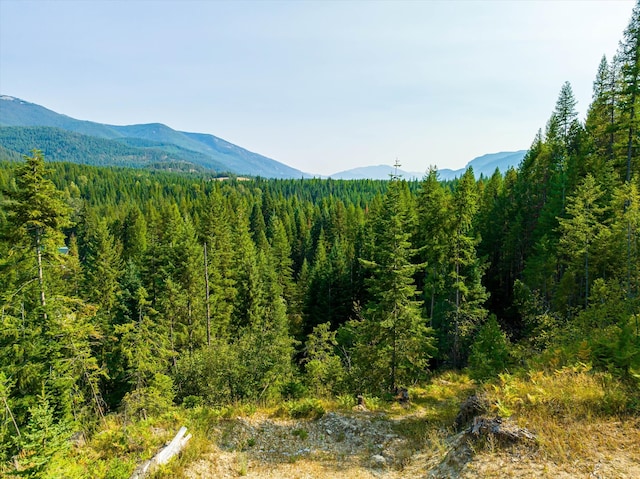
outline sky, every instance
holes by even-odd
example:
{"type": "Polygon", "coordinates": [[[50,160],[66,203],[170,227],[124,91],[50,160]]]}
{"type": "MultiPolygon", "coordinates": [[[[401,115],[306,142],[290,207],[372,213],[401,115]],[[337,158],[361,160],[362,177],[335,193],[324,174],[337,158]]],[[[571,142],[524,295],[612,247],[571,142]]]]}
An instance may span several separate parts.
{"type": "Polygon", "coordinates": [[[485,153],[527,149],[551,115],[563,82],[570,81],[583,119],[591,100],[592,86],[602,54],[612,59],[636,2],[626,0],[378,1],[200,1],[0,0],[0,94],[14,96],[78,119],[118,125],[159,122],[178,130],[211,134],[306,172],[326,175],[361,166],[400,163],[404,171],[425,172],[430,165],[454,169],[485,153]]]}

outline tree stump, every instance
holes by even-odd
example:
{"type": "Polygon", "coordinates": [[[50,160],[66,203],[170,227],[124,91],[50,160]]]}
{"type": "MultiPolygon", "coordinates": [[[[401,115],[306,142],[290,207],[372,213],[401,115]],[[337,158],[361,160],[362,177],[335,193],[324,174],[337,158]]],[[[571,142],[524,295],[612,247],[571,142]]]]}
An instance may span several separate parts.
{"type": "Polygon", "coordinates": [[[492,436],[502,443],[511,443],[536,440],[536,436],[525,428],[521,428],[510,421],[498,417],[490,418],[482,416],[474,417],[472,426],[466,431],[468,435],[472,435],[476,437],[485,436],[492,436]]]}

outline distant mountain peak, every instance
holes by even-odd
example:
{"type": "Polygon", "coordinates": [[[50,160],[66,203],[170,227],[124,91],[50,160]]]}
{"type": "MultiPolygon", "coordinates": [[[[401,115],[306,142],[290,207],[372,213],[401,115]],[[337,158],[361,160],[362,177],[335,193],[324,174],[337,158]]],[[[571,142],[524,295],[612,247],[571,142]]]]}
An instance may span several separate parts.
{"type": "Polygon", "coordinates": [[[32,105],[32,104],[22,99],[8,95],[0,95],[0,100],[3,100],[9,102],[16,102],[17,104],[26,105],[32,105]]]}
{"type": "MultiPolygon", "coordinates": [[[[517,150],[519,151],[499,152],[486,154],[473,159],[463,168],[455,170],[447,169],[438,169],[439,177],[442,180],[451,180],[461,176],[471,166],[476,177],[484,176],[489,178],[498,168],[503,174],[511,167],[517,167],[528,150],[517,150]]],[[[332,179],[389,179],[389,175],[393,174],[395,170],[394,166],[386,165],[379,165],[377,166],[367,166],[355,168],[330,175],[332,179]]],[[[427,167],[423,173],[398,170],[398,174],[405,179],[420,179],[426,175],[427,167]]]]}

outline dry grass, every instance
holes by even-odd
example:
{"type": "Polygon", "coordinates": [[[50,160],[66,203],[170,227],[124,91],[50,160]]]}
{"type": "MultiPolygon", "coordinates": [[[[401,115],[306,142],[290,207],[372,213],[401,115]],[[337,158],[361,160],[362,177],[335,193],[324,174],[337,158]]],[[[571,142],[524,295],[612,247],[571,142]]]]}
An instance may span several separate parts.
{"type": "Polygon", "coordinates": [[[496,451],[487,444],[481,444],[474,461],[469,464],[469,477],[490,477],[498,471],[502,477],[582,477],[631,478],[640,477],[640,418],[630,413],[629,407],[637,398],[638,391],[616,380],[606,373],[592,371],[588,365],[580,364],[572,367],[564,367],[558,370],[532,371],[520,376],[502,375],[497,382],[483,387],[493,406],[494,413],[503,417],[508,416],[537,435],[536,446],[515,448],[504,451],[496,451]]]}

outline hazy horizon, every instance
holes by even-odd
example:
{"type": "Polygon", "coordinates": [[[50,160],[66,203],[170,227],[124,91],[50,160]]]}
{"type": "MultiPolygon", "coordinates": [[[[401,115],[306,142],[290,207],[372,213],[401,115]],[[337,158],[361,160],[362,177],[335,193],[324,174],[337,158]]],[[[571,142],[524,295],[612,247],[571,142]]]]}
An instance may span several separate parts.
{"type": "Polygon", "coordinates": [[[64,1],[52,2],[4,0],[0,3],[0,92],[79,119],[118,125],[159,122],[178,130],[211,134],[309,173],[329,174],[357,167],[400,162],[405,171],[425,171],[430,164],[455,170],[482,154],[526,149],[549,118],[563,82],[571,82],[582,119],[591,100],[591,88],[601,56],[612,57],[630,17],[634,1],[482,2],[248,2],[64,1]]]}

